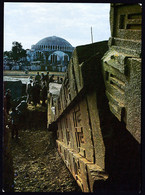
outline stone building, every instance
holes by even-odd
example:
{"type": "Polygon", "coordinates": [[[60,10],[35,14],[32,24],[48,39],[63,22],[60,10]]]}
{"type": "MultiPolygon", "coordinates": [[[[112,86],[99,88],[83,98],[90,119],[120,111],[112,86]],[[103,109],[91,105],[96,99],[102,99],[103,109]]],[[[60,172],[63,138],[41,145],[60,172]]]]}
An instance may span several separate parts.
{"type": "Polygon", "coordinates": [[[27,60],[31,63],[33,63],[33,65],[39,61],[41,61],[41,65],[44,65],[43,69],[45,70],[60,71],[65,71],[67,67],[69,61],[73,52],[74,48],[69,42],[62,38],[55,36],[51,36],[49,37],[43,38],[43,39],[39,41],[34,45],[31,46],[31,50],[27,50],[27,60]]]}

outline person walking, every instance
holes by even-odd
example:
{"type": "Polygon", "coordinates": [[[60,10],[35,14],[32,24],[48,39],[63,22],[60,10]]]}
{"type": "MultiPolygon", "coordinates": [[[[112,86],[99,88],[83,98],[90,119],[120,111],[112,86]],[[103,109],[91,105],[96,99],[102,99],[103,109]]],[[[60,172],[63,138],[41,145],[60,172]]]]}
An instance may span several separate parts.
{"type": "Polygon", "coordinates": [[[34,105],[36,106],[37,104],[37,99],[36,86],[36,82],[33,83],[32,92],[32,100],[34,105]]]}
{"type": "Polygon", "coordinates": [[[45,102],[47,98],[47,88],[45,83],[44,81],[42,88],[42,106],[46,106],[46,103],[45,102]]]}
{"type": "Polygon", "coordinates": [[[30,79],[30,83],[27,84],[26,88],[27,98],[26,102],[29,104],[31,104],[32,96],[32,85],[33,81],[31,80],[30,79]]]}
{"type": "Polygon", "coordinates": [[[34,84],[32,90],[32,96],[33,102],[36,108],[37,103],[38,104],[40,104],[40,93],[41,87],[38,82],[34,82],[34,84]]]}
{"type": "Polygon", "coordinates": [[[40,104],[40,94],[41,86],[37,81],[35,85],[36,95],[37,93],[36,100],[36,104],[40,104]]]}
{"type": "Polygon", "coordinates": [[[9,89],[8,88],[5,96],[6,96],[6,111],[8,115],[11,108],[11,90],[9,89]]]}
{"type": "Polygon", "coordinates": [[[41,74],[41,86],[43,86],[43,82],[45,82],[45,76],[43,72],[41,74]]]}
{"type": "Polygon", "coordinates": [[[39,82],[37,83],[41,84],[41,77],[38,71],[37,74],[35,77],[35,82],[39,82]]]}
{"type": "Polygon", "coordinates": [[[51,78],[50,76],[49,82],[54,82],[54,75],[55,74],[51,75],[51,78]]]}
{"type": "Polygon", "coordinates": [[[47,72],[47,74],[45,76],[45,80],[47,88],[49,87],[49,72],[47,72]]]}

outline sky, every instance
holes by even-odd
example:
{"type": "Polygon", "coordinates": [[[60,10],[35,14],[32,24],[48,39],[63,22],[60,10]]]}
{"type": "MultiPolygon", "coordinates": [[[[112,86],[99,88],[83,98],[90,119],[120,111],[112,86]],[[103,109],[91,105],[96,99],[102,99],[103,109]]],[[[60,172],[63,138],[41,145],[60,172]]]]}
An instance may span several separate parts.
{"type": "Polygon", "coordinates": [[[91,28],[92,26],[93,38],[93,42],[108,40],[110,36],[110,25],[109,21],[110,17],[110,3],[20,3],[16,3],[5,2],[4,5],[4,51],[10,51],[12,47],[12,42],[16,41],[22,44],[24,49],[31,49],[31,45],[35,44],[42,39],[46,37],[53,36],[57,36],[62,38],[66,40],[74,47],[91,43],[91,28]]]}

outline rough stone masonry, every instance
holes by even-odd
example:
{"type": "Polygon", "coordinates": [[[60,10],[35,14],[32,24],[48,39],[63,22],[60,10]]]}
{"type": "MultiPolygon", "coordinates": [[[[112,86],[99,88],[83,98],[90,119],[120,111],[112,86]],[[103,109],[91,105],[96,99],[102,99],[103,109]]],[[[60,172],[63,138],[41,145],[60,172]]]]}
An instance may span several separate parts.
{"type": "Polygon", "coordinates": [[[48,129],[52,129],[57,132],[57,146],[59,154],[77,182],[83,192],[90,192],[114,190],[125,191],[140,191],[140,153],[141,131],[141,35],[142,9],[139,4],[129,4],[117,3],[110,5],[110,16],[111,36],[109,41],[104,41],[82,46],[78,46],[74,51],[67,70],[58,98],[53,99],[52,95],[48,93],[48,129]]]}

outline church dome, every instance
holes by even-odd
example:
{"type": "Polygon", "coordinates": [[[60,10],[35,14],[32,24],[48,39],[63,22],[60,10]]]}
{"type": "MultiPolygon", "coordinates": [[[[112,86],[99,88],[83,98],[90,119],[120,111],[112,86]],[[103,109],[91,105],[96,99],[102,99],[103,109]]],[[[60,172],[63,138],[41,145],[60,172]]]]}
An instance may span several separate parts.
{"type": "Polygon", "coordinates": [[[28,56],[28,60],[31,62],[36,61],[41,61],[42,63],[45,67],[42,67],[48,70],[55,71],[62,71],[62,72],[66,71],[66,69],[75,47],[72,46],[69,42],[62,38],[55,36],[51,36],[42,39],[36,43],[37,44],[31,46],[31,49],[28,56]]]}
{"type": "Polygon", "coordinates": [[[47,46],[52,45],[56,46],[57,45],[61,46],[72,47],[72,46],[69,42],[62,38],[55,36],[50,36],[52,37],[48,37],[44,38],[37,43],[36,45],[46,45],[47,46]]]}
{"type": "Polygon", "coordinates": [[[50,51],[57,51],[55,50],[67,51],[71,52],[75,49],[74,48],[69,42],[62,38],[54,36],[50,36],[52,37],[47,37],[43,39],[42,39],[35,44],[37,45],[32,45],[31,49],[37,50],[50,51]]]}

